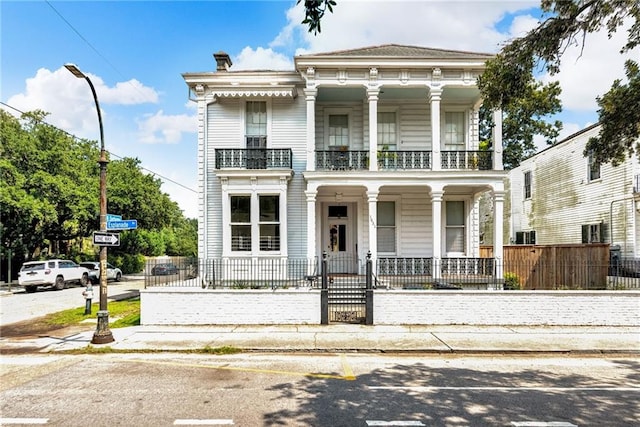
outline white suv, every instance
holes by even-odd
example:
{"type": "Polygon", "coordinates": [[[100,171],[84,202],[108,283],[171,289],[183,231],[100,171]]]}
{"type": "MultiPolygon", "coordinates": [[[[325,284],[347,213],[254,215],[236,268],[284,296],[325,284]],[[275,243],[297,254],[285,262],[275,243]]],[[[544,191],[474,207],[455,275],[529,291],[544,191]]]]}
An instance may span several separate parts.
{"type": "Polygon", "coordinates": [[[58,290],[64,289],[69,282],[77,282],[85,287],[89,279],[89,270],[80,266],[74,262],[69,260],[56,260],[36,261],[26,262],[22,266],[18,276],[19,285],[24,286],[25,290],[30,293],[35,292],[38,286],[51,286],[58,290]]]}

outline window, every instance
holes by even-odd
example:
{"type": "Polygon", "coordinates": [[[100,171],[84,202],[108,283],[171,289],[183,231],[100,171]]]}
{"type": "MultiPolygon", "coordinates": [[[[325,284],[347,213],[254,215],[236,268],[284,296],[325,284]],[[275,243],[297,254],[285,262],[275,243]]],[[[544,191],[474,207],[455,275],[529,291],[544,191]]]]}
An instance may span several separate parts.
{"type": "Polygon", "coordinates": [[[464,201],[446,201],[446,234],[445,238],[446,252],[465,253],[465,220],[464,201]]]}
{"type": "Polygon", "coordinates": [[[515,244],[535,244],[536,242],[536,232],[532,230],[533,231],[521,232],[516,232],[516,239],[515,244]]]}
{"type": "Polygon", "coordinates": [[[588,159],[588,179],[589,181],[593,181],[599,179],[600,179],[600,172],[601,163],[596,160],[595,159],[592,154],[589,154],[588,159]]]}
{"type": "Polygon", "coordinates": [[[527,171],[525,172],[524,173],[524,195],[525,199],[530,199],[531,197],[531,171],[527,171]]]}
{"type": "Polygon", "coordinates": [[[280,251],[281,244],[280,227],[280,195],[253,195],[245,195],[231,196],[230,201],[231,207],[231,251],[253,251],[252,242],[257,241],[259,251],[280,251]],[[256,217],[252,214],[257,212],[256,217]]]}
{"type": "Polygon", "coordinates": [[[267,136],[267,112],[266,101],[247,101],[246,104],[245,126],[246,136],[267,136]]]}
{"type": "Polygon", "coordinates": [[[381,150],[389,150],[393,151],[396,150],[397,129],[396,120],[396,112],[379,112],[377,117],[378,123],[377,135],[378,149],[381,150]]]}
{"type": "Polygon", "coordinates": [[[280,237],[279,196],[275,195],[270,196],[259,196],[259,207],[260,217],[259,221],[260,237],[260,251],[280,251],[280,237]]]}
{"type": "Polygon", "coordinates": [[[332,114],[328,116],[329,129],[328,127],[329,145],[331,147],[340,147],[349,145],[349,118],[348,114],[332,114]]]}
{"type": "Polygon", "coordinates": [[[251,251],[251,196],[231,196],[231,251],[251,251]]]}
{"type": "Polygon", "coordinates": [[[445,112],[445,121],[443,133],[444,136],[445,150],[452,151],[461,151],[465,150],[465,119],[464,112],[445,112]]]}
{"type": "Polygon", "coordinates": [[[377,230],[377,237],[378,251],[385,253],[396,253],[396,230],[395,207],[395,202],[391,201],[379,201],[377,204],[377,219],[378,223],[377,230]]]}
{"type": "Polygon", "coordinates": [[[582,225],[582,243],[604,243],[604,227],[602,223],[597,223],[595,224],[588,224],[582,225]]]}

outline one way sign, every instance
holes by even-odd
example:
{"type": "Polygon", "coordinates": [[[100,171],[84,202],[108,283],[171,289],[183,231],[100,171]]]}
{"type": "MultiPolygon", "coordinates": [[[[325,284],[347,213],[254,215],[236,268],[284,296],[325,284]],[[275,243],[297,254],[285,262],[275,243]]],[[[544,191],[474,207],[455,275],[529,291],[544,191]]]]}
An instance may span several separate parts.
{"type": "Polygon", "coordinates": [[[98,232],[93,232],[93,241],[94,245],[105,246],[119,246],[120,241],[118,233],[98,232]]]}

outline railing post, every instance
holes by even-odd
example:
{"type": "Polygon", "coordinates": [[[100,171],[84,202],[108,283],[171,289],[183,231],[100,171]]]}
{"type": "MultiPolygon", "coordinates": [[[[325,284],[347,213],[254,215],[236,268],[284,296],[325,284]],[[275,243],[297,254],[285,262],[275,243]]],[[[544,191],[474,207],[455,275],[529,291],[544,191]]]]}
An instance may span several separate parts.
{"type": "Polygon", "coordinates": [[[366,280],[365,303],[365,325],[373,325],[373,295],[373,272],[371,254],[370,250],[367,254],[366,267],[366,280]]]}
{"type": "Polygon", "coordinates": [[[321,325],[329,325],[329,317],[328,294],[327,259],[327,254],[324,250],[322,255],[321,270],[321,325]]]}

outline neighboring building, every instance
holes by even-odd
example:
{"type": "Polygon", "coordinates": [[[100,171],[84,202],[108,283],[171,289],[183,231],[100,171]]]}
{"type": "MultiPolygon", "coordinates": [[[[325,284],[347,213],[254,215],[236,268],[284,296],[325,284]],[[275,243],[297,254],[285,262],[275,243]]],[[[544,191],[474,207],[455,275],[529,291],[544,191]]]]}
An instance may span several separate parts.
{"type": "MultiPolygon", "coordinates": [[[[479,151],[478,111],[482,101],[475,81],[492,55],[408,46],[388,45],[294,57],[295,71],[233,71],[230,57],[223,52],[216,53],[217,71],[182,75],[198,108],[199,252],[200,259],[245,259],[259,264],[261,260],[320,259],[326,251],[333,273],[359,273],[369,251],[379,270],[392,271],[402,268],[405,274],[421,273],[425,265],[437,276],[445,267],[479,265],[479,196],[490,191],[496,214],[492,225],[497,237],[503,235],[504,170],[502,165],[501,114],[493,114],[496,125],[493,137],[495,151],[479,151]]],[[[502,258],[502,244],[495,244],[494,257],[502,258]]]]}
{"type": "Polygon", "coordinates": [[[640,164],[636,156],[631,157],[615,168],[610,164],[599,164],[583,154],[588,140],[599,133],[600,125],[593,125],[540,152],[509,172],[508,197],[505,203],[505,219],[508,223],[508,241],[513,244],[557,244],[606,243],[619,246],[623,257],[640,257],[640,164]]]}

